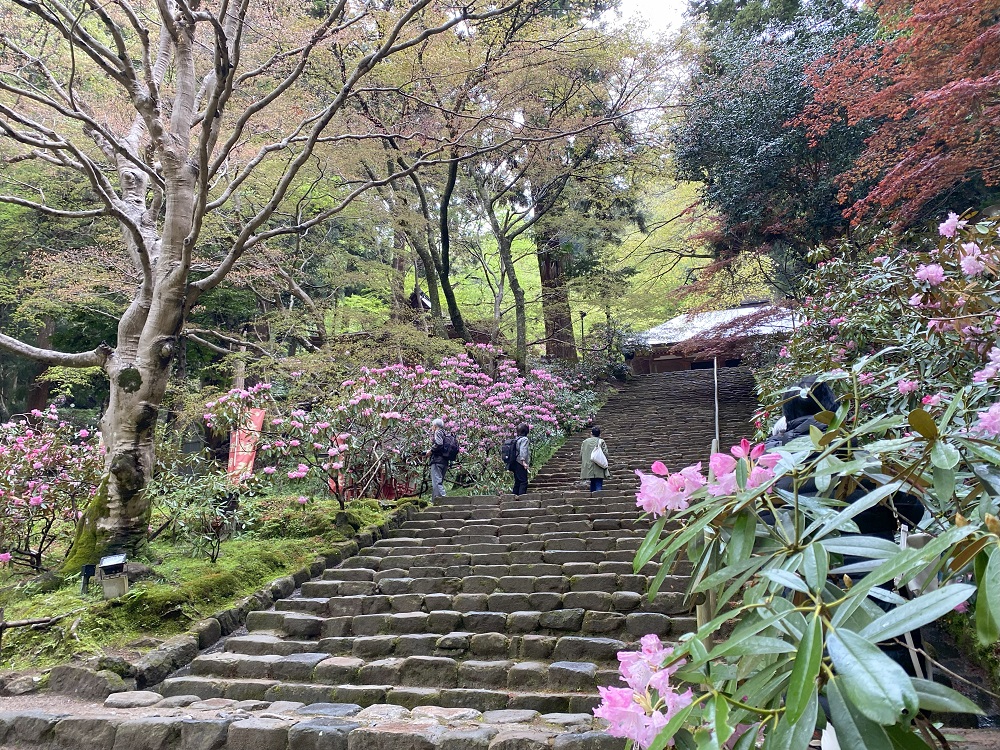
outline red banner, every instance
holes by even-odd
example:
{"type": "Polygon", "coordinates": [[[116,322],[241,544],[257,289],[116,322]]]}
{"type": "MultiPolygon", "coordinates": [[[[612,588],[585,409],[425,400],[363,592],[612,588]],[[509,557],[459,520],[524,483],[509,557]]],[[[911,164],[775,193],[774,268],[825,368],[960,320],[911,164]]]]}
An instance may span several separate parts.
{"type": "Polygon", "coordinates": [[[227,474],[231,482],[238,484],[244,479],[252,474],[256,451],[265,415],[265,410],[257,408],[250,408],[247,413],[243,426],[231,433],[228,469],[227,474]]]}

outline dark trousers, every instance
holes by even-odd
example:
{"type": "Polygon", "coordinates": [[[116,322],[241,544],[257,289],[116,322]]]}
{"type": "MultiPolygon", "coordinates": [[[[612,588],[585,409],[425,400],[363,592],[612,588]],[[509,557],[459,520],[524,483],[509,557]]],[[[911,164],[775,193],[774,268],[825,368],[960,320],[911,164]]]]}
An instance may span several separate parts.
{"type": "Polygon", "coordinates": [[[518,462],[513,469],[514,479],[514,483],[512,491],[513,495],[522,495],[527,492],[528,478],[528,469],[518,462]]]}
{"type": "Polygon", "coordinates": [[[603,478],[592,478],[589,480],[590,484],[590,492],[597,492],[603,490],[603,478]]]}

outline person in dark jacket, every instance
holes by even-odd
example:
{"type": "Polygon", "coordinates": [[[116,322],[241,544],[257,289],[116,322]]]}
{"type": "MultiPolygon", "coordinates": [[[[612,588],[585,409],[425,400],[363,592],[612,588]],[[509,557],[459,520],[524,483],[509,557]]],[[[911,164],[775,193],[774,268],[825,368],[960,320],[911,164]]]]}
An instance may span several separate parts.
{"type": "MultiPolygon", "coordinates": [[[[782,414],[785,425],[767,440],[766,445],[771,448],[786,444],[798,438],[809,436],[812,426],[825,433],[829,426],[815,419],[816,415],[824,411],[836,413],[840,403],[828,383],[817,382],[817,376],[810,376],[798,382],[783,395],[782,414]]],[[[894,540],[903,522],[912,529],[922,520],[924,507],[919,499],[912,494],[901,492],[877,505],[858,514],[854,519],[861,534],[890,540],[894,540]]],[[[869,480],[861,479],[858,487],[843,499],[849,503],[856,502],[875,489],[876,485],[869,480]]],[[[818,492],[814,479],[810,479],[798,487],[799,494],[814,495],[818,492]]],[[[782,490],[793,491],[792,477],[785,477],[776,485],[782,490]]]]}

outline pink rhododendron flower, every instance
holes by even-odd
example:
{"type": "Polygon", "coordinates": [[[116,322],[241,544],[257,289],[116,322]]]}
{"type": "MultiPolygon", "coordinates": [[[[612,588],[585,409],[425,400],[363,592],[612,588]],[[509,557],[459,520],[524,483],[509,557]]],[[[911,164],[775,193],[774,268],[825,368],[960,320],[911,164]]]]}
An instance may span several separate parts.
{"type": "Polygon", "coordinates": [[[976,243],[971,242],[961,244],[962,252],[960,255],[960,266],[964,274],[968,276],[973,277],[978,275],[985,271],[986,266],[982,259],[982,252],[980,248],[976,243]]]}
{"type": "Polygon", "coordinates": [[[665,476],[669,474],[669,471],[666,465],[660,461],[655,461],[651,467],[651,471],[655,474],[661,476],[665,476]]]}
{"type": "Polygon", "coordinates": [[[941,284],[945,279],[945,273],[943,267],[939,264],[921,264],[914,275],[917,280],[924,281],[933,286],[941,284]]]}
{"type": "Polygon", "coordinates": [[[923,295],[920,293],[916,293],[909,298],[908,303],[910,306],[917,307],[921,306],[923,301],[923,295]]]}
{"type": "Polygon", "coordinates": [[[861,385],[870,385],[874,382],[875,378],[874,374],[865,372],[859,374],[858,380],[861,385]]]}
{"type": "Polygon", "coordinates": [[[939,225],[939,232],[941,236],[953,238],[958,230],[965,227],[967,222],[960,219],[956,213],[952,212],[948,214],[947,219],[939,225]]]}
{"type": "Polygon", "coordinates": [[[11,553],[7,552],[2,552],[4,553],[0,553],[0,563],[5,564],[10,562],[12,557],[11,553]]]}
{"type": "Polygon", "coordinates": [[[593,710],[596,717],[609,721],[608,733],[614,736],[633,740],[639,748],[648,748],[673,715],[693,702],[691,689],[681,693],[670,683],[670,676],[680,667],[681,662],[666,668],[665,663],[672,652],[671,648],[664,648],[657,635],[647,635],[641,641],[642,647],[640,652],[619,652],[620,673],[628,688],[600,687],[601,704],[593,710]]]}
{"type": "Polygon", "coordinates": [[[905,379],[901,379],[897,384],[897,390],[902,395],[906,395],[917,391],[919,387],[919,382],[905,379]]]}
{"type": "Polygon", "coordinates": [[[889,256],[878,256],[873,259],[873,264],[879,265],[883,265],[889,261],[889,256]]]}
{"type": "Polygon", "coordinates": [[[654,464],[653,469],[662,469],[662,476],[635,471],[640,478],[640,488],[636,495],[638,507],[655,516],[665,515],[668,510],[682,510],[689,507],[689,496],[705,484],[706,480],[701,473],[701,463],[691,466],[671,475],[661,461],[659,467],[654,464]]]}
{"type": "Polygon", "coordinates": [[[1000,402],[994,404],[987,410],[979,414],[977,423],[973,426],[977,432],[993,437],[1000,437],[1000,402]]]}
{"type": "Polygon", "coordinates": [[[81,429],[78,433],[78,437],[82,439],[89,437],[90,433],[87,429],[81,429]]]}
{"type": "Polygon", "coordinates": [[[924,396],[921,400],[922,405],[936,406],[940,404],[942,400],[941,394],[935,394],[924,396]]]}
{"type": "Polygon", "coordinates": [[[308,503],[309,498],[306,496],[300,496],[297,498],[297,502],[301,504],[304,504],[308,503]]]}

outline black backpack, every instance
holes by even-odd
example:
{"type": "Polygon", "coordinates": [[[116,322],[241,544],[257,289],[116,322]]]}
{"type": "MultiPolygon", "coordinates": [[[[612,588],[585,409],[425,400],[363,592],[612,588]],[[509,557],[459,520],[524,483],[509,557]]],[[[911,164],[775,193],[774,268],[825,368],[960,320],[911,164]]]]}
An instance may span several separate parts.
{"type": "Polygon", "coordinates": [[[449,461],[452,461],[457,458],[460,452],[460,446],[459,442],[454,434],[447,432],[445,432],[443,439],[443,443],[441,447],[441,455],[449,461]]]}
{"type": "Polygon", "coordinates": [[[501,448],[501,458],[504,465],[507,469],[513,471],[517,460],[517,437],[511,437],[503,442],[501,448]]]}

